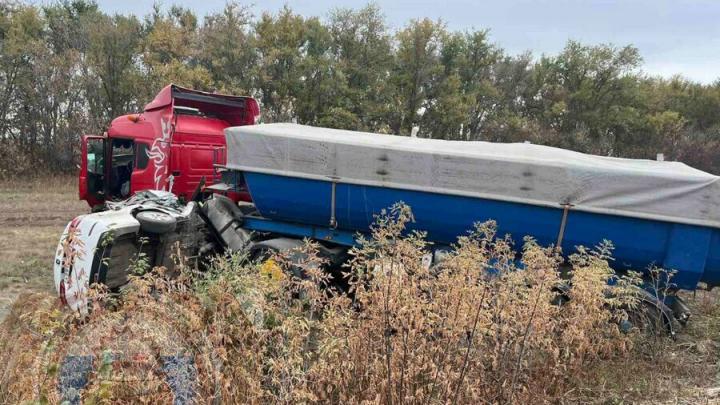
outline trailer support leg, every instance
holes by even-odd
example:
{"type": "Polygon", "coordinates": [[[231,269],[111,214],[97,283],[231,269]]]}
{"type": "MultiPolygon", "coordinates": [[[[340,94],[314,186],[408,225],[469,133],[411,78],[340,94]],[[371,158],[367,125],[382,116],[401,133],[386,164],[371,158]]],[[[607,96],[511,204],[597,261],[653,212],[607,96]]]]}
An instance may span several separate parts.
{"type": "Polygon", "coordinates": [[[563,241],[569,210],[572,206],[572,204],[566,203],[562,204],[563,212],[559,230],[556,245],[556,250],[561,250],[561,245],[563,241]]]}
{"type": "Polygon", "coordinates": [[[336,191],[337,183],[334,178],[331,184],[331,214],[329,224],[330,228],[333,229],[337,228],[336,209],[336,191]]]}

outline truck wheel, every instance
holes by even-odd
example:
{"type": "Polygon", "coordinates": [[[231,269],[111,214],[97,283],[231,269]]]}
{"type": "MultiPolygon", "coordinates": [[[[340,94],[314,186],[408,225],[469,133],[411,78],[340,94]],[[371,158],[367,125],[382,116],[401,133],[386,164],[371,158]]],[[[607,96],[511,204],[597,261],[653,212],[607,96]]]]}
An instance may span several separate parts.
{"type": "Polygon", "coordinates": [[[658,304],[644,299],[639,302],[637,307],[627,310],[628,318],[629,323],[641,333],[646,336],[657,336],[663,334],[667,334],[673,337],[675,332],[671,312],[662,308],[658,307],[658,304]]]}
{"type": "Polygon", "coordinates": [[[135,217],[138,221],[142,230],[149,233],[162,234],[174,231],[176,227],[177,223],[176,219],[170,215],[166,213],[158,211],[142,211],[137,213],[135,217]]]}

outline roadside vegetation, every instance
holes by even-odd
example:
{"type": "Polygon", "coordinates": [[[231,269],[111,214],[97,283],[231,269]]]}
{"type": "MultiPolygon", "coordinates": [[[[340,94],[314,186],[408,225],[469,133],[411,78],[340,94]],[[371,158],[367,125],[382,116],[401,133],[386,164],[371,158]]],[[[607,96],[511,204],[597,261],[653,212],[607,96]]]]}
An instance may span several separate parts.
{"type": "Polygon", "coordinates": [[[0,177],[40,171],[72,171],[77,160],[80,134],[102,134],[112,118],[142,109],[164,85],[173,83],[202,90],[255,96],[260,102],[263,122],[287,122],[406,135],[418,125],[418,136],[454,140],[527,141],[602,155],[653,159],[662,152],[667,160],[679,160],[700,169],[720,174],[720,82],[701,84],[681,77],[657,78],[643,73],[642,56],[634,46],[625,44],[586,45],[571,40],[561,52],[547,55],[509,54],[482,28],[453,32],[442,22],[428,18],[409,21],[402,27],[388,27],[381,8],[371,4],[360,9],[334,9],[321,16],[301,16],[288,6],[254,15],[241,3],[232,2],[202,18],[190,8],[179,6],[157,7],[147,15],[138,15],[130,5],[123,15],[107,15],[94,2],[85,0],[36,2],[11,0],[0,3],[0,149],[0,177]]]}
{"type": "Polygon", "coordinates": [[[461,239],[439,267],[423,266],[424,235],[403,233],[413,214],[400,205],[377,219],[372,236],[356,249],[342,284],[325,273],[312,242],[299,251],[303,260],[290,262],[288,253],[257,264],[240,254],[217,257],[208,271],[200,272],[183,264],[180,276],[171,278],[161,269],[135,268],[130,286],[118,295],[94,288],[90,318],[82,321],[60,307],[52,296],[41,294],[22,295],[0,329],[0,403],[16,403],[31,400],[59,402],[63,363],[67,356],[92,356],[92,371],[81,395],[85,403],[129,402],[167,403],[174,395],[162,370],[163,360],[172,355],[192,359],[193,374],[187,387],[201,403],[358,403],[538,403],[709,402],[718,383],[717,340],[720,336],[718,297],[701,292],[689,301],[698,314],[676,342],[663,334],[623,332],[619,326],[635,303],[634,278],[617,278],[608,265],[610,245],[579,251],[572,259],[572,286],[564,303],[558,304],[565,281],[559,277],[557,253],[528,239],[518,246],[495,232],[495,223],[483,223],[461,239]],[[514,250],[522,248],[522,262],[514,262],[514,250]],[[614,278],[617,286],[609,291],[608,279],[614,278]]]}

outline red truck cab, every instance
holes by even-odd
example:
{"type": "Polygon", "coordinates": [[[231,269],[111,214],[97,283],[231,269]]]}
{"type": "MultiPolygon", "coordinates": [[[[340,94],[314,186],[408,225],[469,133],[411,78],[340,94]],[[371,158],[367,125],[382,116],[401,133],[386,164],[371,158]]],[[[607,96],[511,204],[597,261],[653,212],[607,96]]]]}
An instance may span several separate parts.
{"type": "MultiPolygon", "coordinates": [[[[224,129],[229,126],[254,125],[261,114],[255,98],[215,94],[188,89],[172,84],[162,89],[151,103],[146,105],[142,113],[125,115],[114,119],[103,136],[85,135],[82,139],[79,185],[79,197],[92,207],[107,201],[125,199],[138,191],[152,189],[171,191],[182,199],[189,200],[203,178],[208,186],[217,178],[214,164],[225,164],[225,144],[224,129]]],[[[236,200],[249,200],[247,193],[236,193],[228,196],[236,200]]]]}

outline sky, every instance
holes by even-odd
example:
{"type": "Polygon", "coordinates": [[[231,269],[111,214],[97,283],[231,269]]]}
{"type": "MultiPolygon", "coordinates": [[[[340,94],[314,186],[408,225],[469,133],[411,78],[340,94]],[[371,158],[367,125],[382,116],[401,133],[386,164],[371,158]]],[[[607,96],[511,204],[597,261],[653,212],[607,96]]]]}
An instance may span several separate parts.
{"type": "MultiPolygon", "coordinates": [[[[454,0],[375,0],[385,15],[391,29],[402,28],[410,19],[428,17],[434,20],[442,19],[450,30],[490,29],[490,40],[512,55],[530,51],[535,55],[559,53],[569,38],[586,44],[611,43],[620,46],[631,44],[639,49],[644,61],[642,70],[648,74],[669,77],[678,74],[703,83],[711,83],[720,78],[720,0],[511,0],[489,1],[454,0]]],[[[256,16],[265,11],[276,12],[287,3],[294,11],[305,16],[327,16],[329,11],[336,7],[361,8],[367,4],[368,0],[264,0],[240,4],[253,4],[252,10],[256,16]]],[[[100,6],[105,12],[144,15],[151,11],[154,0],[97,0],[100,6]]],[[[162,0],[161,5],[181,4],[202,15],[221,10],[226,0],[200,0],[184,1],[162,0]]]]}

